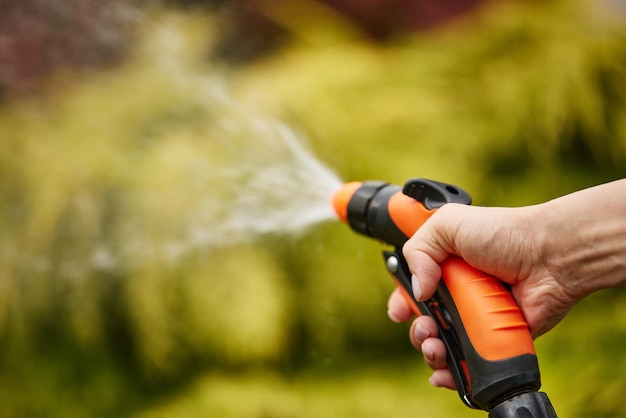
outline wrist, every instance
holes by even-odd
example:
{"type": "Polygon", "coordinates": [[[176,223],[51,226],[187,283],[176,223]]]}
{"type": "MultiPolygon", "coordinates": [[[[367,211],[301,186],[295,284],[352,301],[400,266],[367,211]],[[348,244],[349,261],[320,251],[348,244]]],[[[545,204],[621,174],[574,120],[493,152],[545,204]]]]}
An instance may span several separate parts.
{"type": "Polygon", "coordinates": [[[534,229],[535,244],[538,251],[538,258],[548,274],[556,280],[568,296],[577,301],[596,291],[626,284],[626,189],[623,181],[620,188],[616,184],[604,185],[574,193],[533,207],[530,211],[534,229]]]}

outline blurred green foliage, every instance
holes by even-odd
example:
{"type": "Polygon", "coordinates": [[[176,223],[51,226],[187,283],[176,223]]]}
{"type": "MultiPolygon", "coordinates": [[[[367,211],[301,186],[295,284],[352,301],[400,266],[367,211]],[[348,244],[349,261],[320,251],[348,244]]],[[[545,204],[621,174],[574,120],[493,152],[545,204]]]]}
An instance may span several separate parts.
{"type": "MultiPolygon", "coordinates": [[[[282,119],[305,134],[316,156],[345,180],[378,178],[398,183],[416,175],[455,183],[469,191],[480,205],[525,205],[626,175],[626,17],[612,10],[613,2],[557,1],[547,3],[501,2],[433,32],[410,35],[385,45],[368,42],[343,19],[324,8],[304,1],[274,12],[273,18],[292,32],[291,43],[280,52],[236,70],[206,58],[215,37],[216,15],[198,10],[145,9],[131,58],[119,67],[100,72],[56,75],[47,81],[45,96],[4,100],[0,114],[0,287],[0,388],[2,417],[215,416],[226,417],[393,416],[482,416],[465,408],[454,393],[425,387],[428,371],[406,341],[406,326],[393,325],[386,317],[386,298],[393,287],[382,266],[379,245],[359,237],[334,222],[323,223],[296,237],[277,234],[250,236],[248,242],[204,242],[186,246],[189,227],[203,222],[210,227],[226,216],[234,192],[226,174],[247,154],[257,154],[264,143],[254,130],[229,129],[225,122],[247,124],[245,110],[282,119]]],[[[617,290],[596,295],[580,304],[558,328],[537,342],[545,389],[562,416],[617,416],[626,413],[620,399],[626,330],[623,312],[624,293],[617,290]]]]}

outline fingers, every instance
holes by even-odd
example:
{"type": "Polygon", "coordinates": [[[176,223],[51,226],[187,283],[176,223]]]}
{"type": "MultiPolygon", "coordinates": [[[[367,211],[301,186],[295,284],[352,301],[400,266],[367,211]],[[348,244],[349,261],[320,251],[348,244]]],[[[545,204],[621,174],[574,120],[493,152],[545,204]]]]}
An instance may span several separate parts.
{"type": "Polygon", "coordinates": [[[432,386],[439,387],[447,388],[452,390],[456,390],[456,385],[452,376],[452,374],[449,369],[439,369],[434,371],[429,380],[429,382],[432,386]]]}
{"type": "MultiPolygon", "coordinates": [[[[415,319],[411,326],[410,331],[410,340],[412,345],[416,348],[421,351],[422,349],[422,345],[427,338],[437,337],[438,333],[437,325],[434,319],[428,316],[420,316],[415,319]]],[[[445,347],[444,349],[444,356],[445,354],[445,347]]]]}
{"type": "Polygon", "coordinates": [[[416,319],[413,323],[410,330],[410,340],[413,346],[423,353],[424,359],[429,367],[435,370],[447,367],[446,358],[446,349],[442,340],[437,338],[438,332],[436,323],[431,317],[421,316],[416,319]]]}
{"type": "MultiPolygon", "coordinates": [[[[430,384],[436,387],[442,387],[454,390],[456,388],[454,380],[451,373],[447,367],[447,360],[446,349],[443,341],[437,338],[438,332],[437,324],[434,319],[428,316],[420,316],[415,319],[410,328],[410,340],[412,345],[417,349],[422,352],[426,363],[433,370],[433,374],[429,380],[430,384]]],[[[401,293],[399,289],[395,289],[388,301],[388,314],[391,319],[396,322],[404,322],[409,320],[414,315],[401,293]]]]}
{"type": "Polygon", "coordinates": [[[424,340],[421,346],[421,350],[423,354],[424,359],[427,364],[431,369],[436,370],[440,369],[447,368],[446,355],[446,349],[444,344],[442,340],[438,338],[428,338],[424,340]]]}
{"type": "MultiPolygon", "coordinates": [[[[441,226],[437,220],[441,209],[431,217],[403,247],[403,253],[412,274],[412,286],[415,299],[420,301],[433,297],[442,274],[439,264],[448,256],[449,252],[440,242],[444,241],[438,233],[441,226]]],[[[454,390],[457,388],[450,371],[447,366],[447,355],[445,346],[442,340],[437,337],[438,333],[437,324],[433,318],[426,316],[419,316],[413,323],[410,330],[410,340],[413,346],[422,352],[426,363],[434,371],[429,381],[434,387],[443,387],[454,390]]],[[[402,313],[397,305],[392,312],[398,319],[402,313]]],[[[400,301],[393,301],[399,305],[400,301]]]]}
{"type": "MultiPolygon", "coordinates": [[[[446,362],[446,349],[443,341],[438,338],[438,330],[436,322],[433,318],[424,315],[416,318],[410,328],[410,341],[412,345],[423,353],[426,363],[434,370],[447,367],[446,362]]],[[[388,313],[390,318],[397,322],[402,322],[411,318],[414,315],[398,289],[396,289],[389,298],[388,306],[389,308],[388,313]]]]}
{"type": "Polygon", "coordinates": [[[436,323],[433,318],[426,316],[420,316],[413,322],[410,332],[410,340],[414,347],[422,352],[426,363],[433,370],[433,374],[429,380],[430,384],[436,387],[442,387],[455,390],[456,386],[451,373],[447,365],[447,354],[445,346],[442,340],[437,338],[438,332],[436,323]]]}
{"type": "Polygon", "coordinates": [[[421,301],[425,300],[433,296],[436,290],[438,281],[441,277],[441,269],[438,263],[428,254],[421,250],[414,250],[409,246],[405,245],[404,252],[409,268],[412,273],[412,283],[413,293],[416,300],[421,301]]]}
{"type": "Polygon", "coordinates": [[[410,320],[414,315],[411,309],[408,304],[405,300],[401,293],[400,289],[396,288],[392,293],[388,301],[388,315],[391,320],[395,322],[405,322],[410,320]]]}

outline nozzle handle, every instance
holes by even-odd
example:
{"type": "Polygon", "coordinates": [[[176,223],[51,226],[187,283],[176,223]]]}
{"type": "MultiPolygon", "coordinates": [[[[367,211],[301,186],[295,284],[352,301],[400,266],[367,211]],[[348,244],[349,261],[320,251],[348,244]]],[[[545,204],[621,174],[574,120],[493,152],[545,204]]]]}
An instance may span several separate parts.
{"type": "Polygon", "coordinates": [[[427,301],[416,301],[413,296],[410,271],[402,253],[403,245],[428,219],[438,208],[447,203],[471,204],[469,195],[455,186],[424,179],[411,179],[402,188],[382,182],[364,182],[355,190],[350,189],[351,196],[346,207],[347,220],[354,231],[394,246],[394,251],[384,252],[387,267],[415,314],[431,316],[437,322],[439,334],[447,349],[447,361],[455,381],[459,395],[468,406],[487,411],[522,393],[538,391],[540,384],[540,375],[532,337],[522,314],[511,294],[500,280],[475,269],[458,257],[450,256],[441,264],[442,276],[434,296],[427,301]]]}
{"type": "Polygon", "coordinates": [[[536,391],[540,386],[540,375],[531,335],[518,307],[510,294],[498,280],[473,268],[460,258],[450,256],[442,265],[443,276],[433,297],[425,301],[417,301],[413,295],[410,271],[400,248],[392,252],[384,252],[388,269],[415,314],[431,316],[437,323],[439,335],[447,350],[447,362],[455,382],[459,396],[468,407],[488,411],[501,402],[521,392],[536,391]]]}
{"type": "MultiPolygon", "coordinates": [[[[427,301],[419,302],[414,299],[408,266],[402,255],[401,244],[396,241],[395,255],[402,267],[393,275],[416,314],[425,314],[434,318],[438,325],[440,337],[447,348],[449,366],[455,380],[459,396],[468,406],[488,411],[500,402],[518,393],[538,390],[540,386],[540,375],[532,337],[525,319],[511,294],[501,281],[472,267],[459,257],[450,256],[441,263],[442,277],[434,296],[427,301]]],[[[422,225],[412,225],[408,228],[402,228],[406,220],[422,218],[422,210],[432,212],[447,203],[471,204],[471,197],[465,191],[449,184],[418,178],[407,181],[402,190],[404,197],[399,205],[395,203],[399,197],[373,197],[371,206],[388,209],[388,218],[379,217],[373,224],[384,224],[390,230],[392,225],[401,227],[407,239],[422,225]],[[383,223],[380,219],[390,219],[383,223]]]]}

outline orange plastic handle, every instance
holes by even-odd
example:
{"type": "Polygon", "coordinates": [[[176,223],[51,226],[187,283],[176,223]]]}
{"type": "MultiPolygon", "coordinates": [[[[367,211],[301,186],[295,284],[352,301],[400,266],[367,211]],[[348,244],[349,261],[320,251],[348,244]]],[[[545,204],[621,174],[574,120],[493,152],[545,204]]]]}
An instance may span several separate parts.
{"type": "Polygon", "coordinates": [[[436,211],[426,209],[422,203],[400,192],[398,192],[390,197],[388,204],[388,212],[391,219],[398,228],[407,238],[412,236],[426,221],[436,211]]]}
{"type": "Polygon", "coordinates": [[[484,358],[491,361],[504,359],[524,354],[535,354],[534,344],[527,324],[517,304],[510,293],[499,280],[472,267],[463,260],[454,256],[450,256],[441,264],[443,280],[455,303],[458,312],[461,318],[472,346],[484,358]]]}

